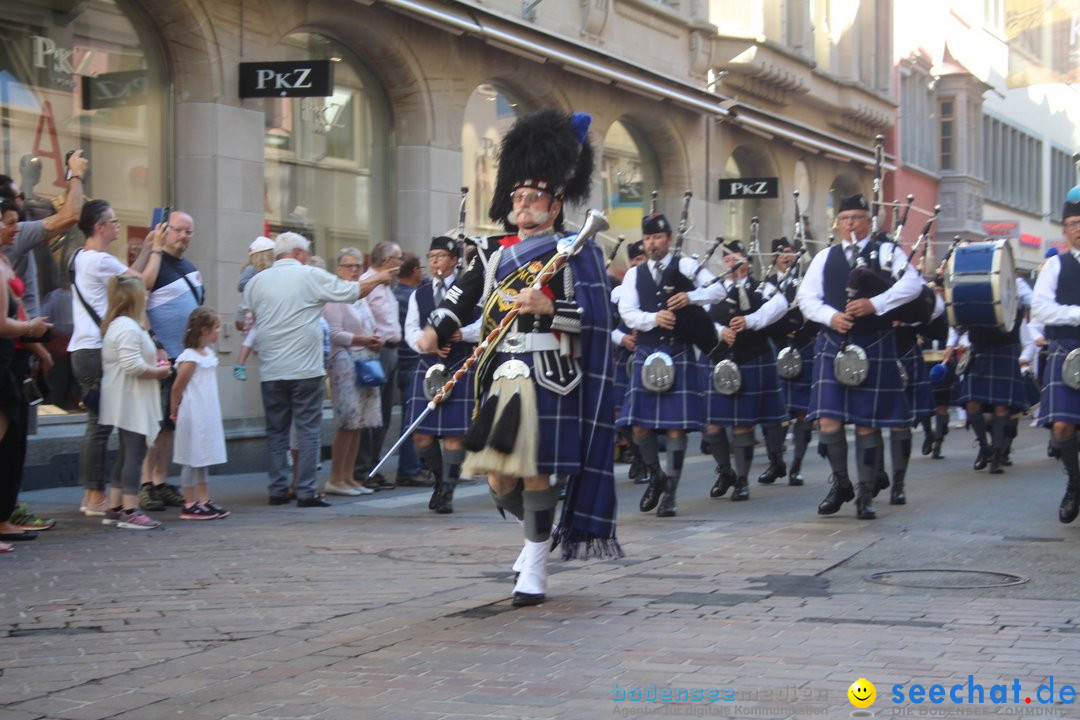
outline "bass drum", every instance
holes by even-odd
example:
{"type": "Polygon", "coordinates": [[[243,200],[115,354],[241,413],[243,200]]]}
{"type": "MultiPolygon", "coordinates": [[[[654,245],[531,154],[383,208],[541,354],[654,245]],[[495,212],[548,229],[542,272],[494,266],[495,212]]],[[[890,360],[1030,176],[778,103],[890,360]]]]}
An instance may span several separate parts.
{"type": "Polygon", "coordinates": [[[1013,252],[1007,240],[999,240],[956,247],[950,258],[945,275],[945,300],[949,321],[954,327],[973,328],[993,328],[1006,333],[1011,332],[1016,321],[1017,301],[1013,252]]]}

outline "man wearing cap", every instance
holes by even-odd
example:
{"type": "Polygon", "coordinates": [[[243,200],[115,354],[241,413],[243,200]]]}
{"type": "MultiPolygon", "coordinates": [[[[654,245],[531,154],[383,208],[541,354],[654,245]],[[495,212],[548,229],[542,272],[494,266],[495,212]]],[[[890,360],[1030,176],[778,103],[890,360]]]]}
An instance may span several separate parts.
{"type": "Polygon", "coordinates": [[[1063,212],[1063,233],[1068,246],[1066,251],[1048,259],[1038,277],[1033,291],[1032,314],[1036,322],[1043,324],[1045,336],[1049,342],[1048,364],[1038,417],[1039,424],[1052,429],[1052,446],[1059,454],[1067,474],[1067,488],[1059,507],[1059,521],[1070,524],[1080,512],[1080,462],[1076,432],[1077,425],[1080,421],[1080,390],[1065,384],[1066,357],[1080,345],[1080,186],[1075,186],[1067,195],[1063,212]]]}
{"type": "Polygon", "coordinates": [[[725,294],[721,283],[676,292],[680,287],[692,287],[694,274],[703,285],[715,278],[710,271],[698,268],[698,262],[684,255],[676,259],[672,249],[672,228],[664,215],[653,212],[642,220],[643,243],[649,259],[645,263],[629,269],[623,281],[618,311],[625,325],[636,332],[637,339],[629,387],[618,423],[632,428],[634,442],[650,475],[650,482],[638,506],[643,513],[656,509],[659,517],[676,516],[676,495],[687,447],[686,432],[699,430],[704,414],[703,374],[692,341],[676,330],[677,312],[693,304],[701,306],[720,301],[725,294]],[[673,384],[665,390],[647,387],[643,372],[646,362],[655,353],[664,353],[673,363],[673,384]],[[657,432],[666,433],[667,464],[666,473],[660,467],[657,432]]]}
{"type": "Polygon", "coordinates": [[[563,558],[618,557],[622,554],[615,536],[615,501],[612,468],[613,457],[610,290],[603,255],[593,241],[587,242],[541,290],[532,287],[546,264],[556,256],[565,202],[580,203],[589,197],[594,155],[587,134],[590,117],[547,109],[520,118],[503,138],[495,190],[489,216],[515,234],[491,239],[481,247],[429,321],[417,343],[418,352],[434,354],[470,321],[478,304],[482,306],[482,334],[488,337],[512,308],[520,313],[487,347],[475,367],[479,410],[466,436],[466,474],[485,474],[497,508],[523,521],[526,541],[515,566],[514,606],[536,605],[545,601],[549,539],[563,548],[563,558]],[[570,475],[561,520],[553,532],[556,496],[551,483],[551,475],[570,475]]]}
{"type": "MultiPolygon", "coordinates": [[[[472,416],[474,388],[473,374],[469,373],[415,430],[412,439],[417,452],[434,478],[434,489],[428,507],[441,515],[453,513],[453,495],[460,478],[465,456],[463,439],[472,416]]],[[[479,339],[480,323],[472,320],[451,335],[448,343],[433,353],[422,354],[412,375],[403,427],[409,427],[424,409],[431,398],[472,353],[479,339]]],[[[454,286],[460,249],[452,238],[440,236],[432,239],[427,257],[430,281],[421,284],[410,297],[404,328],[405,342],[416,351],[428,319],[454,286]]]]}
{"type": "MultiPolygon", "coordinates": [[[[629,384],[629,371],[636,345],[636,333],[626,326],[618,315],[618,305],[623,286],[621,282],[612,289],[611,297],[616,325],[611,334],[614,351],[614,377],[615,419],[619,416],[629,384]]],[[[617,431],[621,449],[627,451],[630,457],[629,477],[636,482],[646,482],[647,473],[636,445],[632,442],[632,436],[627,426],[618,426],[617,431]]],[[[639,240],[628,245],[626,250],[629,267],[635,267],[646,261],[646,256],[643,242],[639,240]]]]}
{"type": "MultiPolygon", "coordinates": [[[[812,435],[812,423],[806,420],[809,402],[814,354],[814,343],[821,328],[817,323],[805,321],[795,301],[799,268],[794,266],[799,256],[785,236],[772,241],[773,263],[762,284],[762,297],[766,300],[781,292],[788,302],[788,311],[780,321],[770,326],[773,343],[781,352],[785,347],[798,354],[801,364],[800,374],[792,378],[780,377],[780,385],[792,429],[794,450],[790,470],[784,462],[782,436],[779,442],[767,447],[770,456],[779,455],[758,478],[758,483],[769,484],[786,475],[790,486],[804,485],[801,466],[812,435]]],[[[770,442],[769,432],[765,432],[766,443],[770,442]]]]}
{"type": "Polygon", "coordinates": [[[771,464],[782,465],[783,423],[788,419],[777,374],[775,355],[770,340],[770,327],[782,318],[787,310],[787,298],[781,293],[773,293],[768,301],[764,300],[757,283],[750,277],[746,251],[740,241],[732,240],[725,244],[724,262],[731,273],[722,283],[727,297],[711,306],[709,314],[727,348],[726,357],[739,366],[740,382],[738,390],[731,394],[722,393],[712,386],[708,390],[705,438],[717,463],[718,475],[709,497],[721,497],[733,486],[731,501],[749,500],[748,475],[753,455],[755,425],[762,424],[771,464]],[[734,449],[735,471],[731,470],[727,432],[728,427],[733,431],[729,447],[734,449]]]}
{"type": "Polygon", "coordinates": [[[839,242],[815,255],[795,297],[806,320],[825,326],[815,345],[814,377],[807,419],[819,421],[820,439],[832,470],[831,489],[817,509],[822,516],[836,513],[844,502],[855,499],[858,519],[875,519],[872,497],[878,491],[876,477],[882,446],[881,427],[905,428],[910,425],[910,409],[902,387],[891,321],[883,315],[918,297],[923,283],[918,272],[908,266],[907,258],[892,242],[870,237],[872,224],[868,203],[862,194],[842,198],[837,218],[839,242]],[[848,286],[853,270],[862,266],[879,277],[883,274],[882,263],[897,253],[892,266],[899,279],[884,291],[870,297],[849,297],[848,286]],[[849,341],[866,353],[869,368],[864,382],[853,387],[838,382],[833,362],[849,341]],[[845,423],[855,424],[857,494],[848,475],[845,423]]]}

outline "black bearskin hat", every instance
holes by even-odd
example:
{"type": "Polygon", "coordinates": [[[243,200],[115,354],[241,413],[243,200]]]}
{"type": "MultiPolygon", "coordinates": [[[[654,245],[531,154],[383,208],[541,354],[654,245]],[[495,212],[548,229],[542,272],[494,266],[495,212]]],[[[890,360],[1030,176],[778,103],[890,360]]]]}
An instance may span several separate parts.
{"type": "MultiPolygon", "coordinates": [[[[549,192],[565,203],[580,204],[589,198],[594,162],[594,152],[587,133],[592,117],[581,113],[567,114],[554,109],[543,109],[520,118],[505,135],[500,148],[497,178],[489,214],[491,221],[502,222],[507,231],[513,232],[517,229],[506,219],[513,208],[511,193],[519,187],[529,187],[549,192]]],[[[563,214],[561,211],[554,224],[556,230],[562,231],[563,214]]]]}

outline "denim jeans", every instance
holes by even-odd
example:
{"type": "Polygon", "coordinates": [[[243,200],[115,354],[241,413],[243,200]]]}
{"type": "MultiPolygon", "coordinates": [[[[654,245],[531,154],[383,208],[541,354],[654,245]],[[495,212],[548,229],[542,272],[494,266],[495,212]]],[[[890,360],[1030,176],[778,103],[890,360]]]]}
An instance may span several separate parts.
{"type": "Polygon", "coordinates": [[[287,495],[291,478],[287,461],[290,427],[295,422],[297,434],[298,458],[296,467],[298,480],[297,495],[298,499],[311,499],[316,493],[316,466],[321,439],[320,435],[324,392],[324,376],[295,380],[265,381],[261,383],[261,392],[264,406],[268,452],[269,495],[283,497],[287,495]]]}

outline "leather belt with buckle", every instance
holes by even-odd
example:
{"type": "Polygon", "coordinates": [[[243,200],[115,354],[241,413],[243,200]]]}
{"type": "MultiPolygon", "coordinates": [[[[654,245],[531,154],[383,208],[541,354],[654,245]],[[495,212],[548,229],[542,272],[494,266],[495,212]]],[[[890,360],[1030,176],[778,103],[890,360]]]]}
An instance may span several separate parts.
{"type": "Polygon", "coordinates": [[[553,333],[535,333],[507,332],[499,343],[498,351],[510,353],[525,353],[541,351],[560,350],[560,343],[553,333]]]}

